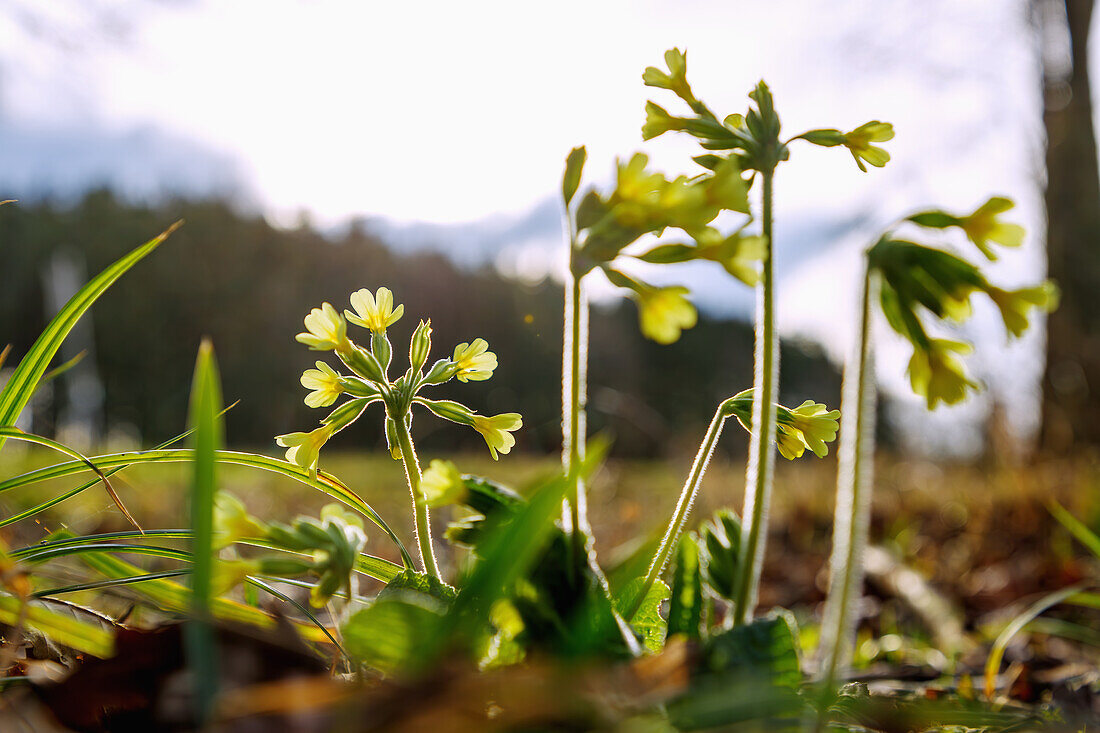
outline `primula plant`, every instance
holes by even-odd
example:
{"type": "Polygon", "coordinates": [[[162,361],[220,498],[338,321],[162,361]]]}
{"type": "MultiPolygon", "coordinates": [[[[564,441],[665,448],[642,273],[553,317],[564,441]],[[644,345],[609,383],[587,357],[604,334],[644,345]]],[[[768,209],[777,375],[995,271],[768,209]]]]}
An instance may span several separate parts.
{"type": "MultiPolygon", "coordinates": [[[[1050,282],[1011,290],[991,284],[978,266],[945,246],[902,239],[905,230],[960,232],[988,259],[1023,240],[1023,229],[1001,219],[1012,203],[995,197],[968,215],[926,210],[898,222],[866,251],[855,354],[845,367],[842,413],[810,398],[791,408],[780,403],[773,233],[774,177],[797,143],[847,148],[861,172],[887,165],[891,125],[874,120],[847,132],[823,127],[784,139],[771,91],[763,81],[752,90],[747,111],[719,116],[697,97],[687,79],[687,54],[672,48],[662,69],[646,68],[643,83],[674,95],[687,110],[679,117],[651,100],[646,106],[642,140],[683,132],[700,143],[694,175],[667,176],[651,169],[643,152],[617,162],[612,186],[581,188],[586,151],[577,147],[567,157],[561,191],[568,255],[562,342],[562,469],[519,492],[435,458],[423,473],[413,440],[413,407],[479,432],[494,460],[512,451],[520,414],[483,415],[457,401],[429,398],[430,387],[491,379],[499,361],[483,338],[456,345],[450,356],[430,362],[431,321],[421,320],[410,338],[407,368],[395,367],[389,331],[405,314],[389,289],[357,290],[342,313],[327,302],[309,312],[297,341],[334,357],[301,374],[306,406],[330,410],[314,430],[277,436],[286,459],[224,449],[221,393],[213,347],[204,342],[196,362],[188,430],[152,449],[91,457],[14,427],[72,325],[115,280],[158,246],[169,231],[119,260],[73,296],[22,360],[0,394],[0,439],[33,443],[63,453],[68,460],[1,480],[0,492],[85,474],[77,486],[0,520],[0,527],[31,518],[86,490],[102,486],[135,529],[80,537],[62,529],[27,547],[0,547],[0,620],[18,632],[32,629],[82,655],[110,658],[121,621],[102,625],[47,605],[66,593],[123,589],[159,616],[184,619],[181,649],[191,714],[177,729],[213,729],[234,715],[227,701],[242,700],[260,713],[283,704],[335,730],[352,720],[364,730],[674,730],[787,729],[914,730],[938,727],[1022,729],[1040,722],[1031,712],[988,707],[961,693],[957,701],[871,695],[864,685],[842,686],[853,643],[869,521],[875,413],[872,326],[876,312],[912,349],[909,382],[930,408],[959,402],[979,386],[961,360],[970,346],[943,330],[968,318],[972,298],[989,298],[1012,338],[1025,332],[1033,309],[1053,308],[1057,292],[1050,282]],[[647,272],[689,261],[712,262],[756,294],[754,384],[719,403],[661,534],[611,562],[599,558],[586,517],[585,485],[611,448],[608,440],[586,432],[588,286],[602,277],[636,302],[642,334],[669,345],[698,320],[686,286],[651,285],[647,272]],[[841,438],[831,573],[816,667],[801,658],[810,642],[784,608],[756,615],[776,457],[826,456],[839,431],[841,438]],[[410,494],[420,567],[389,526],[351,487],[321,467],[324,447],[377,402],[391,458],[402,463],[410,494]],[[126,509],[110,477],[132,465],[171,462],[191,465],[188,528],[144,530],[126,509]],[[321,492],[337,502],[288,521],[255,516],[218,481],[224,463],[270,472],[321,492]],[[285,658],[293,635],[305,640],[315,679],[292,675],[294,695],[266,678],[253,687],[230,688],[220,658],[242,626],[285,658]],[[742,514],[725,507],[692,530],[688,517],[729,418],[750,432],[742,514]],[[461,559],[445,583],[433,545],[429,509],[454,509],[443,537],[461,559]],[[364,552],[369,531],[387,536],[399,563],[364,552]],[[259,601],[261,592],[283,604],[281,628],[259,601]],[[72,582],[72,567],[53,569],[60,559],[77,560],[90,578],[72,582]],[[172,566],[146,570],[120,555],[157,559],[172,566]],[[362,594],[360,576],[385,584],[373,597],[362,594]]],[[[1002,632],[988,663],[995,674],[1007,641],[1027,620],[1002,632]]],[[[131,703],[122,697],[98,710],[94,729],[131,703]]],[[[1100,548],[1095,536],[1058,514],[1077,537],[1100,548]]],[[[725,504],[736,492],[720,486],[725,504]]],[[[0,669],[13,661],[4,647],[0,669]]]]}
{"type": "Polygon", "coordinates": [[[439,418],[471,427],[482,435],[494,460],[510,451],[516,442],[511,433],[523,426],[521,416],[515,412],[486,417],[452,400],[433,400],[420,395],[423,389],[441,385],[455,378],[461,382],[489,380],[497,366],[497,358],[483,338],[455,346],[452,357],[439,359],[425,371],[432,343],[430,321],[420,321],[410,340],[408,370],[392,381],[389,376],[393,350],[386,330],[403,316],[404,305],[394,306],[393,293],[383,286],[374,293],[362,288],[349,296],[352,309],[340,314],[327,301],[304,318],[307,331],[297,335],[297,340],[315,351],[332,351],[352,374],[342,375],[321,360],[303,374],[300,383],[310,391],[304,402],[311,407],[328,407],[346,395],[347,399],[328,415],[314,431],[277,436],[278,444],[287,448],[286,459],[315,473],[321,448],[333,435],[356,421],[372,403],[380,402],[385,409],[385,433],[392,457],[403,462],[412,501],[415,533],[424,571],[437,580],[440,575],[432,544],[428,504],[421,485],[422,473],[411,435],[413,405],[420,405],[439,418]],[[348,322],[367,330],[370,338],[369,349],[356,344],[348,335],[348,322]]]}

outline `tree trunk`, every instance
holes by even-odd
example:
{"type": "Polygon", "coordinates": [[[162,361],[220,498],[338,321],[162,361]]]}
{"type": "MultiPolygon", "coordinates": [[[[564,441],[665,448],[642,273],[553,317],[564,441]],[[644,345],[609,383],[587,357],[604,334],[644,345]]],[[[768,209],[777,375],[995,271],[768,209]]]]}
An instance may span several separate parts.
{"type": "Polygon", "coordinates": [[[1055,280],[1063,293],[1061,306],[1047,321],[1047,361],[1043,384],[1043,423],[1041,441],[1044,451],[1063,453],[1072,447],[1100,446],[1100,186],[1088,70],[1088,36],[1094,0],[1064,0],[1071,67],[1054,69],[1050,61],[1044,71],[1044,122],[1047,138],[1046,161],[1047,179],[1046,190],[1048,275],[1055,280]]]}

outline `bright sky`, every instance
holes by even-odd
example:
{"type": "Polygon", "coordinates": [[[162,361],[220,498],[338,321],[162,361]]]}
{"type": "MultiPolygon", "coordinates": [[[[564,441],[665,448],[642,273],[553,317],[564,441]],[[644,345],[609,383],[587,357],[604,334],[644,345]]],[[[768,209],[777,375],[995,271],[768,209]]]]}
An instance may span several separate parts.
{"type": "MultiPolygon", "coordinates": [[[[786,330],[818,334],[838,356],[850,336],[834,322],[853,309],[856,252],[873,231],[916,207],[933,204],[968,211],[992,193],[1012,195],[1019,203],[1018,219],[1038,232],[1042,204],[1036,182],[1041,140],[1037,36],[1022,0],[796,1],[754,3],[713,0],[518,3],[513,0],[392,2],[313,0],[80,1],[37,3],[24,0],[0,15],[0,120],[43,129],[92,128],[115,132],[151,127],[236,159],[251,194],[278,221],[304,210],[326,225],[358,214],[399,221],[468,222],[499,214],[521,214],[555,192],[566,152],[577,143],[589,146],[589,175],[605,180],[615,157],[643,148],[665,170],[687,169],[695,146],[686,140],[640,141],[644,102],[652,96],[671,109],[675,102],[643,86],[639,77],[671,45],[688,49],[689,76],[697,93],[721,113],[745,110],[746,94],[760,77],[770,82],[788,135],[818,126],[850,129],[873,118],[893,122],[898,136],[888,146],[895,160],[884,170],[861,174],[844,151],[798,146],[777,179],[777,218],[869,216],[868,228],[824,260],[790,274],[783,284],[781,321],[786,330]]],[[[1025,253],[997,274],[1002,282],[1034,281],[1043,264],[1040,239],[1032,236],[1025,253]]],[[[884,370],[900,385],[904,362],[884,370]]]]}

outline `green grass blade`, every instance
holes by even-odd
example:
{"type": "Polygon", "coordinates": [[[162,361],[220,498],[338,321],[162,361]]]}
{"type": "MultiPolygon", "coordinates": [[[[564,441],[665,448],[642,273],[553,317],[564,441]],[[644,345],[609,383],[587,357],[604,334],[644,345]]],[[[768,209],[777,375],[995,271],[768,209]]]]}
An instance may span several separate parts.
{"type": "MultiPolygon", "coordinates": [[[[0,520],[0,528],[12,524],[40,513],[96,485],[101,480],[97,478],[81,485],[28,509],[6,518],[0,520]]],[[[164,449],[188,437],[193,431],[188,430],[155,447],[154,450],[164,449]]],[[[104,476],[108,477],[112,476],[125,468],[125,466],[119,466],[103,472],[104,476]]],[[[222,410],[219,416],[223,415],[239,403],[238,400],[222,410]]]]}
{"type": "Polygon", "coordinates": [[[223,444],[223,428],[218,416],[222,402],[220,380],[211,343],[205,339],[200,346],[194,373],[189,410],[189,422],[193,432],[193,476],[190,495],[192,568],[191,579],[191,618],[184,628],[185,650],[195,692],[196,719],[202,723],[210,721],[218,688],[218,651],[214,629],[210,621],[210,608],[213,595],[213,572],[215,559],[213,518],[216,489],[216,452],[223,444]]]}
{"type": "MultiPolygon", "coordinates": [[[[281,460],[257,454],[220,450],[216,452],[218,463],[239,465],[278,474],[307,485],[338,500],[366,516],[390,538],[401,553],[406,568],[414,568],[413,560],[397,535],[367,503],[337,478],[320,470],[314,478],[309,471],[298,466],[281,460]]],[[[101,471],[138,464],[157,463],[190,462],[193,458],[192,451],[185,449],[161,449],[104,455],[88,459],[101,471]]],[[[0,482],[0,492],[6,491],[42,481],[65,477],[88,469],[81,462],[66,462],[25,473],[19,476],[0,482]]]]}
{"type": "Polygon", "coordinates": [[[127,577],[88,582],[36,591],[31,596],[35,598],[45,598],[68,593],[92,590],[99,590],[165,578],[177,577],[188,574],[192,571],[188,568],[183,568],[167,571],[150,573],[127,577]]]}
{"type": "MultiPolygon", "coordinates": [[[[189,612],[192,606],[190,588],[166,579],[155,579],[135,585],[135,592],[163,610],[184,614],[189,612]]],[[[211,613],[215,619],[271,629],[275,627],[276,621],[262,610],[224,598],[219,597],[211,599],[211,613]]],[[[92,553],[81,556],[82,561],[94,570],[109,578],[135,577],[142,574],[141,568],[126,562],[110,554],[92,553]]],[[[327,643],[328,638],[311,624],[294,623],[296,630],[307,641],[327,643]]]]}
{"type": "Polygon", "coordinates": [[[144,545],[136,545],[113,543],[92,543],[84,545],[77,545],[57,547],[49,547],[35,551],[27,551],[18,558],[29,563],[39,563],[58,558],[93,553],[115,552],[128,553],[151,557],[157,557],[190,562],[192,557],[187,551],[167,547],[144,545]]]}
{"type": "MultiPolygon", "coordinates": [[[[42,551],[58,548],[88,545],[117,540],[144,539],[189,539],[192,535],[191,530],[181,529],[147,530],[144,534],[136,531],[123,531],[58,539],[20,548],[9,552],[10,556],[24,560],[42,551]]],[[[388,583],[405,569],[402,565],[365,553],[361,553],[356,560],[355,570],[372,578],[388,583]]],[[[272,543],[256,539],[242,539],[235,543],[241,545],[276,550],[284,553],[303,556],[309,554],[293,552],[272,543]]],[[[115,547],[129,547],[126,545],[118,545],[115,547]]]]}
{"type": "Polygon", "coordinates": [[[1078,593],[1086,584],[1081,583],[1049,594],[1040,599],[1022,613],[1017,616],[1003,629],[994,642],[985,666],[985,693],[988,699],[992,699],[996,690],[996,677],[999,671],[1004,652],[1008,644],[1014,636],[1046,610],[1062,602],[1078,593]]]}
{"type": "Polygon", "coordinates": [[[322,622],[313,614],[311,610],[297,601],[281,592],[261,579],[249,575],[245,580],[251,585],[258,588],[283,601],[292,605],[302,613],[322,632],[344,657],[350,659],[340,643],[322,622]]]}
{"type": "MultiPolygon", "coordinates": [[[[61,344],[77,322],[88,309],[119,277],[160,245],[182,222],[177,222],[162,233],[145,244],[135,249],[111,265],[81,288],[54,317],[22,360],[0,394],[0,428],[13,426],[34,392],[61,344]]],[[[0,435],[0,449],[5,441],[5,437],[0,435]]]]}
{"type": "Polygon", "coordinates": [[[52,449],[74,458],[98,476],[98,480],[92,483],[102,482],[109,496],[130,523],[140,531],[140,526],[121,501],[110,482],[107,475],[88,458],[76,451],[55,441],[39,436],[25,432],[13,427],[0,427],[0,446],[6,438],[39,444],[52,449]]]}
{"type": "MultiPolygon", "coordinates": [[[[26,610],[25,626],[38,631],[57,643],[97,657],[105,658],[111,656],[114,650],[114,637],[113,632],[66,615],[61,614],[39,605],[32,603],[26,610]]],[[[0,622],[14,627],[18,625],[22,601],[15,596],[0,593],[0,622]]]]}
{"type": "Polygon", "coordinates": [[[1100,538],[1082,522],[1075,517],[1056,501],[1052,500],[1048,505],[1049,511],[1071,534],[1097,557],[1100,558],[1100,538]]]}

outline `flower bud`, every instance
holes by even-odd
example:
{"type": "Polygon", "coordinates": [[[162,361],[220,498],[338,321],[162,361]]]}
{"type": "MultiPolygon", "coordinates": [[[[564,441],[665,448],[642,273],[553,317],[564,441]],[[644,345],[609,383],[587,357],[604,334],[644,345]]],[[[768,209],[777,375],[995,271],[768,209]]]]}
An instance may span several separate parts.
{"type": "Polygon", "coordinates": [[[422,320],[413,334],[410,345],[410,361],[411,369],[414,374],[420,372],[425,363],[431,348],[431,330],[430,320],[426,321],[422,320]]]}
{"type": "Polygon", "coordinates": [[[423,380],[424,384],[436,385],[444,383],[454,376],[453,362],[449,359],[439,359],[431,368],[423,380]]]}
{"type": "Polygon", "coordinates": [[[388,338],[383,330],[381,333],[376,331],[371,333],[371,353],[377,360],[383,372],[388,368],[392,358],[392,348],[388,338]]]}
{"type": "Polygon", "coordinates": [[[373,354],[355,345],[351,345],[350,349],[338,352],[342,361],[358,375],[371,382],[382,384],[386,381],[383,369],[378,360],[373,354]]]}

